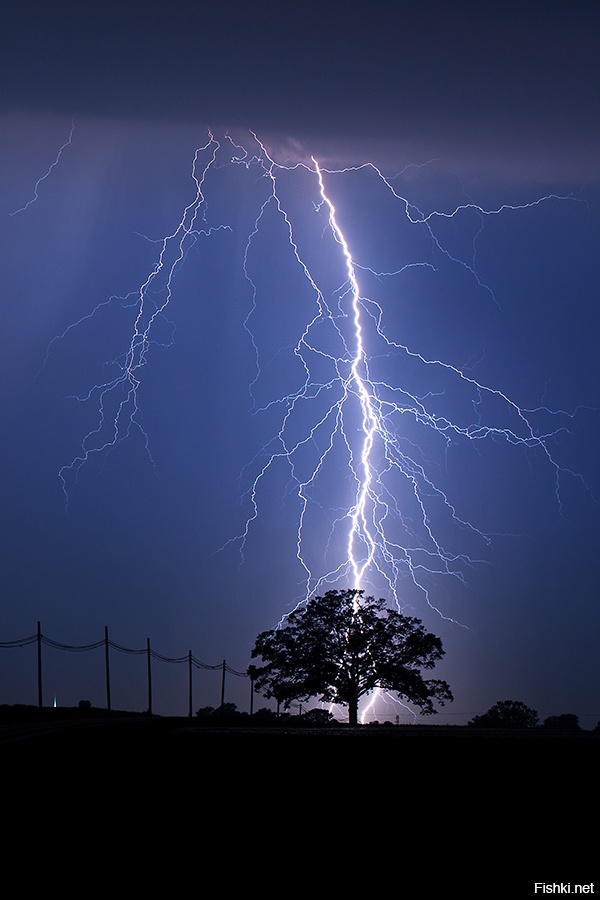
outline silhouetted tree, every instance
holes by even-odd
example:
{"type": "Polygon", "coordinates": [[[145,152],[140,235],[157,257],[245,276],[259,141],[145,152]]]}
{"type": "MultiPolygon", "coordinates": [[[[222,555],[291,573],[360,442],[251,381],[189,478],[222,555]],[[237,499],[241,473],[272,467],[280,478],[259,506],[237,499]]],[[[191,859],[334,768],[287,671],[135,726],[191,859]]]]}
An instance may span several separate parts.
{"type": "Polygon", "coordinates": [[[261,707],[253,713],[253,719],[270,720],[277,720],[277,715],[275,711],[266,707],[261,707]]]}
{"type": "Polygon", "coordinates": [[[301,719],[304,724],[323,725],[331,723],[334,719],[333,715],[328,710],[321,708],[313,708],[302,714],[301,719]]]}
{"type": "Polygon", "coordinates": [[[525,728],[532,728],[538,725],[538,712],[528,707],[522,701],[505,700],[497,703],[482,715],[474,717],[468,724],[469,726],[480,727],[525,728]]]}
{"type": "Polygon", "coordinates": [[[202,718],[222,716],[220,717],[236,717],[246,715],[237,709],[237,705],[235,703],[227,702],[222,706],[215,707],[207,706],[201,708],[196,712],[196,716],[202,718]]]}
{"type": "Polygon", "coordinates": [[[308,601],[304,607],[290,614],[281,627],[258,635],[252,657],[263,659],[263,666],[251,665],[247,671],[254,680],[256,690],[289,708],[293,701],[307,701],[311,698],[348,706],[350,725],[356,725],[359,699],[378,687],[396,693],[421,709],[422,713],[435,713],[434,700],[441,705],[453,699],[449,686],[442,680],[424,680],[420,670],[431,669],[444,654],[440,638],[427,632],[419,619],[407,617],[386,607],[385,600],[365,596],[362,590],[352,589],[343,591],[332,590],[308,601]]]}
{"type": "Polygon", "coordinates": [[[563,714],[547,717],[542,724],[542,728],[553,731],[568,732],[578,732],[582,730],[579,724],[578,716],[574,714],[563,714]]]}

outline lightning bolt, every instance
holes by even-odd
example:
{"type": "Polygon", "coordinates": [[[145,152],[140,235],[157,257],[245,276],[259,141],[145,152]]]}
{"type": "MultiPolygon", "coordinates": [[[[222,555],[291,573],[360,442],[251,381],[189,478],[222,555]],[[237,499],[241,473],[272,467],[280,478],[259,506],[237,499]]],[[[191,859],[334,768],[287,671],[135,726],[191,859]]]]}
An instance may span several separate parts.
{"type": "Polygon", "coordinates": [[[230,228],[223,224],[208,228],[204,218],[206,206],[204,187],[206,177],[216,162],[219,143],[210,132],[207,143],[196,150],[192,164],[191,177],[195,186],[195,196],[185,208],[175,230],[158,241],[160,249],[156,262],[145,280],[135,292],[123,298],[112,298],[97,305],[94,310],[69,328],[55,340],[60,339],[85,319],[91,318],[106,304],[118,300],[135,312],[130,342],[122,356],[112,361],[111,366],[114,375],[105,381],[95,384],[85,395],[74,398],[82,402],[94,399],[98,408],[98,426],[84,436],[81,446],[81,453],[59,471],[67,507],[72,489],[76,483],[79,471],[93,456],[107,454],[136,430],[142,435],[148,458],[152,461],[149,441],[141,420],[138,398],[141,381],[141,373],[152,345],[157,343],[152,334],[160,321],[166,321],[166,311],[171,301],[173,280],[186,255],[200,238],[230,228]],[[208,153],[208,157],[201,162],[202,153],[208,153]]]}
{"type": "MultiPolygon", "coordinates": [[[[427,431],[448,447],[458,441],[500,440],[523,449],[541,451],[554,473],[559,506],[561,476],[578,474],[558,465],[549,446],[562,427],[541,434],[533,419],[548,408],[522,409],[502,391],[477,381],[467,371],[439,359],[427,358],[386,334],[383,306],[362,291],[360,281],[367,273],[379,279],[400,276],[409,266],[385,274],[360,262],[348,243],[325,180],[367,170],[401,203],[408,223],[424,229],[437,249],[453,262],[466,268],[479,286],[484,287],[473,266],[452,256],[442,247],[431,226],[436,218],[453,218],[470,209],[483,217],[530,209],[552,199],[573,200],[553,194],[519,206],[507,205],[488,210],[469,202],[449,212],[423,214],[395,191],[391,183],[374,164],[328,171],[312,156],[310,163],[276,164],[255,135],[261,153],[255,156],[243,155],[244,165],[260,165],[272,188],[261,208],[245,251],[244,268],[252,288],[253,304],[245,323],[257,348],[251,325],[258,290],[247,269],[254,242],[270,204],[283,220],[293,254],[313,294],[315,310],[293,351],[305,375],[300,387],[257,410],[263,411],[278,403],[282,409],[282,424],[275,439],[254,461],[260,465],[248,493],[252,511],[238,539],[242,556],[252,526],[260,514],[259,497],[263,481],[282,460],[289,468],[291,488],[299,502],[296,554],[305,576],[299,603],[336,582],[365,588],[376,576],[400,608],[404,606],[402,583],[406,576],[431,608],[444,615],[434,603],[428,583],[441,574],[464,580],[463,569],[482,560],[446,549],[433,524],[432,505],[457,527],[488,546],[492,538],[461,517],[445,492],[429,474],[418,432],[427,431]],[[318,193],[312,207],[319,220],[319,230],[334,240],[328,264],[339,267],[343,277],[333,300],[301,253],[278,180],[302,169],[315,179],[318,193]],[[444,390],[420,395],[409,387],[374,374],[381,360],[395,360],[404,371],[432,369],[445,380],[451,379],[465,394],[465,404],[475,414],[472,420],[454,421],[438,409],[444,390]],[[344,499],[339,513],[330,517],[326,549],[344,547],[332,566],[323,565],[325,553],[315,568],[305,551],[312,512],[327,513],[320,498],[324,481],[337,478],[344,499]]],[[[420,261],[410,265],[434,268],[429,262],[420,261]]],[[[261,375],[257,352],[256,386],[261,375]]]]}
{"type": "Polygon", "coordinates": [[[10,213],[11,217],[25,211],[34,203],[38,200],[39,194],[39,187],[50,175],[59,162],[64,150],[71,144],[75,126],[74,121],[72,121],[69,135],[67,141],[60,147],[54,160],[44,174],[36,182],[34,186],[33,196],[26,204],[10,213]]]}
{"type": "Polygon", "coordinates": [[[303,603],[326,585],[384,589],[400,609],[420,599],[442,616],[450,619],[432,597],[432,585],[445,576],[464,582],[466,569],[482,561],[492,538],[463,517],[436,475],[423,439],[436,441],[444,455],[455,443],[494,441],[539,454],[553,473],[559,509],[561,481],[565,476],[581,477],[555,460],[551,443],[576,412],[522,407],[499,389],[475,379],[472,368],[425,356],[403,342],[385,317],[384,306],[365,285],[397,284],[409,269],[436,270],[432,255],[384,272],[368,264],[354,247],[335,196],[341,186],[364,174],[400,208],[407,226],[420,232],[431,249],[464,272],[495,301],[492,290],[481,281],[474,264],[449,252],[435,232],[436,222],[475,212],[481,221],[478,233],[488,217],[530,210],[550,200],[577,201],[571,196],[548,195],[527,203],[487,209],[470,202],[448,211],[421,212],[395,189],[394,181],[373,164],[328,169],[314,157],[278,163],[255,133],[242,145],[227,134],[219,141],[209,132],[207,142],[196,150],[192,166],[193,195],[174,230],[156,242],[160,251],[144,282],[133,293],[101,303],[89,315],[96,315],[105,304],[117,300],[133,315],[131,337],[121,356],[111,362],[111,375],[77,400],[97,403],[97,427],[84,436],[79,454],[59,471],[67,504],[81,468],[94,456],[107,454],[137,429],[150,457],[150,444],[141,422],[139,401],[143,372],[151,351],[161,343],[154,334],[176,297],[176,276],[194,243],[232,229],[226,222],[210,222],[205,186],[215,170],[230,166],[243,167],[264,189],[243,253],[242,268],[250,290],[249,309],[243,323],[255,352],[255,373],[249,385],[253,415],[278,413],[278,430],[245,467],[247,515],[241,530],[223,545],[236,544],[242,559],[261,509],[261,494],[270,476],[283,465],[288,479],[287,497],[295,504],[295,554],[301,573],[301,588],[294,602],[303,603]],[[262,276],[254,273],[255,248],[265,228],[278,227],[285,237],[286,250],[304,286],[302,303],[308,312],[293,344],[278,349],[294,368],[294,383],[278,396],[260,399],[273,357],[265,361],[254,325],[260,306],[262,276]],[[458,396],[460,411],[451,418],[445,406],[447,391],[458,396]],[[469,551],[453,549],[456,539],[441,539],[449,530],[466,539],[469,551]],[[545,431],[538,423],[549,414],[558,420],[557,426],[545,431]]]}

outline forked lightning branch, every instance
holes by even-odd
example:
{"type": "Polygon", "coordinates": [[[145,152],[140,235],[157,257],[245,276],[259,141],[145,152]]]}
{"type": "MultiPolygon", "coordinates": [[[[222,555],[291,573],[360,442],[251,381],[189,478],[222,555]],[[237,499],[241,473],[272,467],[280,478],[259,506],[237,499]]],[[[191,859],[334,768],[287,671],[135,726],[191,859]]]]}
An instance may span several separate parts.
{"type": "MultiPolygon", "coordinates": [[[[493,441],[505,444],[506,452],[535,451],[539,463],[552,471],[559,505],[561,478],[577,474],[560,466],[552,451],[552,438],[568,421],[570,413],[553,414],[542,407],[527,410],[496,387],[477,380],[471,370],[423,354],[402,335],[398,315],[390,319],[376,286],[385,284],[401,306],[404,276],[415,266],[434,273],[433,258],[417,258],[382,272],[346,234],[344,201],[367,176],[372,193],[396,205],[408,228],[418,230],[445,261],[466,271],[485,303],[493,296],[471,263],[447,251],[435,227],[441,221],[476,212],[484,228],[486,218],[517,210],[525,216],[549,198],[538,198],[527,204],[486,209],[470,202],[444,212],[422,212],[395,188],[396,180],[371,163],[349,167],[327,167],[311,156],[293,163],[278,162],[254,133],[243,142],[210,134],[192,158],[190,197],[174,230],[157,240],[157,257],[145,280],[126,298],[135,312],[130,338],[112,364],[110,376],[77,399],[97,407],[96,426],[83,437],[79,451],[59,472],[67,502],[76,488],[78,475],[93,457],[106,455],[135,431],[143,432],[149,454],[153,440],[143,426],[144,368],[161,349],[154,333],[167,316],[176,320],[178,305],[193,302],[179,290],[178,276],[192,248],[200,241],[210,241],[217,231],[233,234],[234,224],[220,219],[214,197],[207,203],[208,186],[228,168],[262,187],[240,262],[247,284],[247,314],[240,321],[255,355],[255,371],[250,377],[249,415],[278,414],[279,426],[244,470],[246,515],[239,532],[229,540],[244,556],[263,506],[269,480],[284,466],[295,536],[291,556],[300,573],[298,603],[333,585],[384,592],[401,608],[409,595],[437,609],[431,587],[441,578],[464,580],[465,570],[485,554],[490,537],[461,515],[460,502],[440,483],[439,468],[431,464],[430,447],[442,454],[452,445],[493,441]],[[257,244],[268,229],[285,236],[284,252],[303,288],[304,318],[290,346],[282,340],[278,352],[287,356],[294,375],[280,392],[264,400],[261,393],[269,361],[263,358],[258,312],[269,275],[253,265],[257,244]],[[460,416],[445,402],[446,391],[460,397],[460,416]],[[547,432],[539,422],[553,420],[553,429],[547,432]],[[469,549],[455,549],[462,535],[469,549]]],[[[279,286],[283,304],[294,305],[294,289],[279,286]]],[[[194,302],[209,302],[200,283],[194,302]]],[[[109,301],[103,300],[85,319],[100,312],[109,301]]]]}

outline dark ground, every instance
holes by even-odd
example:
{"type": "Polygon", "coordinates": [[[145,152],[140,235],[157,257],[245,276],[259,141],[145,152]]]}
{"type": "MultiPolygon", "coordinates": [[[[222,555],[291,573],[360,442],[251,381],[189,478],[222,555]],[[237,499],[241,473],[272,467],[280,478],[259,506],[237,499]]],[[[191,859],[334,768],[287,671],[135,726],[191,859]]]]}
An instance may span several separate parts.
{"type": "Polygon", "coordinates": [[[60,767],[69,759],[108,770],[117,760],[119,767],[158,757],[173,762],[179,776],[209,767],[224,779],[278,776],[287,782],[301,766],[304,781],[310,771],[317,781],[336,783],[338,769],[348,766],[361,774],[360,778],[402,782],[408,769],[424,784],[434,782],[448,787],[462,781],[465,789],[477,793],[479,781],[483,790],[517,790],[523,799],[534,788],[558,798],[566,783],[572,796],[592,798],[596,793],[597,770],[600,759],[600,732],[555,733],[539,729],[479,729],[462,726],[413,725],[305,727],[292,719],[282,723],[232,719],[169,718],[100,710],[38,710],[31,707],[8,713],[0,710],[0,757],[52,761],[60,767]]]}
{"type": "Polygon", "coordinates": [[[143,713],[97,709],[60,709],[18,706],[0,708],[0,748],[18,747],[48,752],[76,747],[81,751],[118,746],[121,753],[137,752],[141,746],[180,753],[210,752],[211,747],[225,747],[266,748],[276,742],[279,752],[315,745],[320,754],[343,745],[361,752],[368,746],[391,752],[422,753],[428,748],[443,748],[449,752],[499,754],[506,758],[512,754],[536,753],[546,759],[557,753],[563,758],[573,752],[579,758],[589,755],[596,759],[600,749],[600,732],[558,732],[541,729],[507,729],[436,725],[372,725],[353,727],[340,723],[311,727],[292,717],[282,721],[252,719],[248,717],[221,718],[217,716],[202,718],[149,716],[143,713]]]}
{"type": "Polygon", "coordinates": [[[239,727],[225,723],[205,725],[194,719],[162,718],[73,710],[70,719],[61,711],[46,710],[17,717],[0,713],[0,757],[5,775],[4,821],[12,825],[10,836],[26,842],[31,849],[43,843],[72,858],[83,853],[98,874],[121,858],[124,878],[153,885],[155,871],[193,872],[193,880],[217,868],[220,881],[236,897],[254,882],[266,895],[288,893],[293,882],[337,891],[358,881],[371,893],[392,890],[404,897],[518,898],[534,896],[534,883],[593,883],[599,870],[595,824],[600,736],[593,733],[551,734],[540,731],[497,731],[445,726],[281,727],[239,727]]]}

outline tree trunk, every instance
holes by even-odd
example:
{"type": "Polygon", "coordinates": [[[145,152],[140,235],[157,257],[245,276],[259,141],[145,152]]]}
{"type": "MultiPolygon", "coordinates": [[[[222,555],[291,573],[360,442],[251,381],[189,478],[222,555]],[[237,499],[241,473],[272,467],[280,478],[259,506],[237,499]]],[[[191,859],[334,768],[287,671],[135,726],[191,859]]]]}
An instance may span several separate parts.
{"type": "Polygon", "coordinates": [[[350,666],[349,677],[347,687],[345,693],[345,698],[348,704],[348,717],[350,726],[356,726],[358,722],[359,685],[357,676],[358,668],[357,660],[353,660],[350,666]]]}
{"type": "Polygon", "coordinates": [[[356,726],[358,723],[358,700],[354,700],[349,702],[349,712],[348,710],[349,724],[351,726],[356,726]]]}

